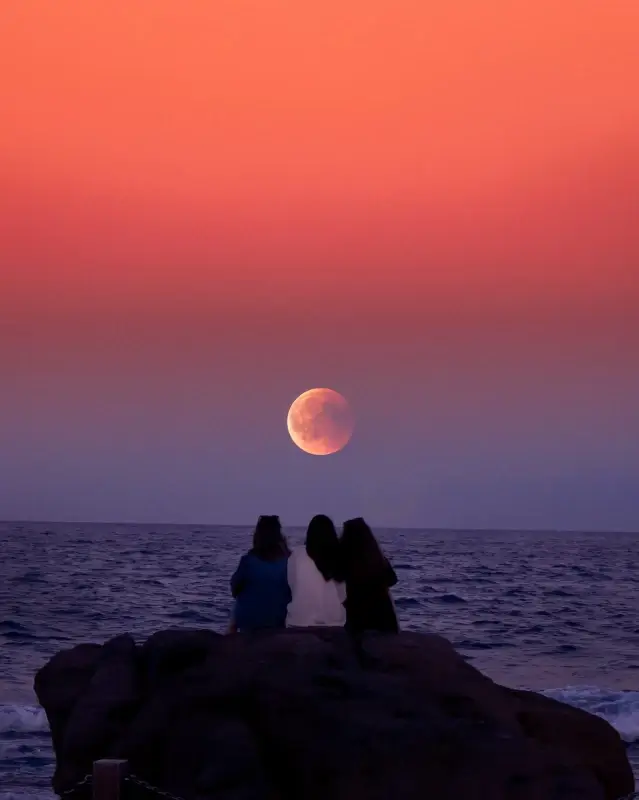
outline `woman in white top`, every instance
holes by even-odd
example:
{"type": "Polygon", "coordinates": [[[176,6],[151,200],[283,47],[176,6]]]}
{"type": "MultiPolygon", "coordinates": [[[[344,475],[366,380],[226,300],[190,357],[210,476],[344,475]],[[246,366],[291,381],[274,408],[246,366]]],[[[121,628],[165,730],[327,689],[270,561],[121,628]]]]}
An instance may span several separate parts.
{"type": "Polygon", "coordinates": [[[317,515],[311,520],[307,532],[305,545],[293,548],[288,561],[287,573],[292,599],[288,606],[286,623],[287,627],[343,627],[346,621],[346,613],[344,605],[346,598],[346,591],[340,564],[340,547],[336,529],[331,519],[323,515],[317,515]]]}

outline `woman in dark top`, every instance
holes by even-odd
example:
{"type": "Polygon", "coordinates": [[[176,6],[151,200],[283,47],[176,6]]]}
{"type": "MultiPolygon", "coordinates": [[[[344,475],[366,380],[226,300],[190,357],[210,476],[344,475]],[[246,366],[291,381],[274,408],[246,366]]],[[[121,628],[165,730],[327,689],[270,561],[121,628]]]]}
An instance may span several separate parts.
{"type": "Polygon", "coordinates": [[[289,550],[281,528],[279,516],[260,516],[254,532],[252,549],[242,557],[236,570],[231,579],[231,592],[236,601],[233,620],[230,627],[231,631],[235,630],[246,631],[285,627],[287,608],[291,595],[287,577],[287,565],[289,550]]]}
{"type": "Polygon", "coordinates": [[[396,633],[399,629],[398,623],[389,589],[397,583],[396,573],[382,552],[370,528],[362,517],[344,522],[341,540],[342,562],[346,583],[346,628],[355,633],[371,630],[396,633]]]}

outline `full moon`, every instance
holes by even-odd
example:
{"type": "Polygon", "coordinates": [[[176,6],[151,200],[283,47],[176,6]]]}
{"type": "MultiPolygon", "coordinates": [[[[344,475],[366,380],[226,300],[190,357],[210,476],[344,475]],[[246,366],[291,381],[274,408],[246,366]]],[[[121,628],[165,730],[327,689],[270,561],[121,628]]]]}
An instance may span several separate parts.
{"type": "Polygon", "coordinates": [[[353,433],[354,421],[348,402],[341,394],[329,388],[315,388],[302,393],[290,407],[287,418],[287,426],[291,439],[301,450],[312,455],[330,455],[343,449],[349,441],[353,433]]]}

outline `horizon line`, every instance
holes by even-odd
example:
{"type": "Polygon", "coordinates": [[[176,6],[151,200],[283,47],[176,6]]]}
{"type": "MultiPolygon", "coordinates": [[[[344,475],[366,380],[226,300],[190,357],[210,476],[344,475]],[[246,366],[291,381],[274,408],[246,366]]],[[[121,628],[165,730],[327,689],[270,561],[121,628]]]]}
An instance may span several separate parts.
{"type": "MultiPolygon", "coordinates": [[[[497,527],[464,527],[428,526],[424,527],[396,525],[392,526],[370,523],[373,528],[386,531],[390,530],[407,531],[463,533],[467,532],[488,533],[557,533],[608,534],[615,535],[620,534],[639,535],[639,529],[571,528],[525,528],[497,527]]],[[[255,523],[168,522],[112,521],[86,521],[19,519],[0,519],[0,525],[80,525],[159,527],[174,527],[207,528],[220,527],[252,529],[255,523]]],[[[284,528],[305,528],[309,523],[283,525],[284,528]]]]}

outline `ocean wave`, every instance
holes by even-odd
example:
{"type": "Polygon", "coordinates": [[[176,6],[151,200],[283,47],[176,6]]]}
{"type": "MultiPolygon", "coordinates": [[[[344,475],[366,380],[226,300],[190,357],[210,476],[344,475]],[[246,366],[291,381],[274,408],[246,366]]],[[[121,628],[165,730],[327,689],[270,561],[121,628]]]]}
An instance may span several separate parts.
{"type": "Polygon", "coordinates": [[[49,731],[49,726],[45,711],[42,707],[31,705],[5,704],[0,704],[0,734],[5,733],[37,733],[49,731]]]}
{"type": "Polygon", "coordinates": [[[584,710],[601,717],[611,724],[627,743],[639,743],[639,691],[612,691],[590,686],[570,686],[562,689],[546,690],[544,694],[555,699],[584,710]]]}
{"type": "Polygon", "coordinates": [[[418,599],[411,597],[403,597],[395,597],[394,603],[397,608],[404,609],[412,607],[417,607],[421,604],[418,599]]]}
{"type": "Polygon", "coordinates": [[[24,625],[14,620],[8,619],[4,620],[0,620],[0,636],[8,641],[15,640],[29,639],[34,638],[30,629],[24,625]]]}
{"type": "Polygon", "coordinates": [[[454,593],[447,593],[434,598],[435,601],[446,604],[463,604],[467,603],[467,600],[461,596],[454,593]]]}

